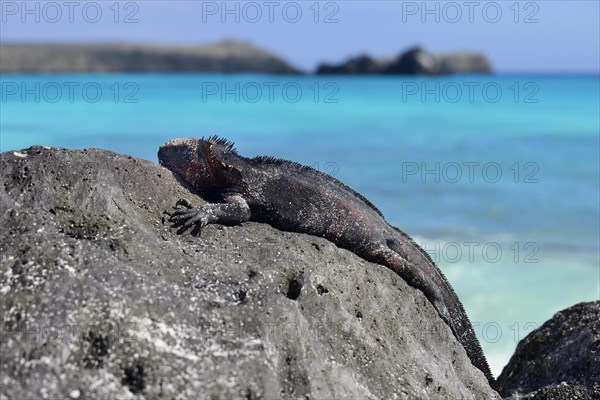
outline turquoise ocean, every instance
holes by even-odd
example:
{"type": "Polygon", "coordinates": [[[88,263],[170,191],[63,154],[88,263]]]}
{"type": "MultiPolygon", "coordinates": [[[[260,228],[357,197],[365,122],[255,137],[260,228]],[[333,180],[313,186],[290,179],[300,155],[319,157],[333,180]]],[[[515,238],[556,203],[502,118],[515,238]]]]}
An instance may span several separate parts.
{"type": "Polygon", "coordinates": [[[218,134],[234,141],[239,152],[247,156],[266,154],[294,160],[332,174],[369,198],[384,214],[388,221],[410,234],[432,255],[452,283],[471,318],[495,374],[506,364],[518,341],[558,311],[579,302],[600,299],[600,88],[598,75],[508,75],[444,77],[370,77],[173,74],[82,74],[78,75],[5,75],[1,77],[0,150],[4,152],[39,145],[78,148],[95,147],[156,161],[157,146],[171,138],[218,134]]]}

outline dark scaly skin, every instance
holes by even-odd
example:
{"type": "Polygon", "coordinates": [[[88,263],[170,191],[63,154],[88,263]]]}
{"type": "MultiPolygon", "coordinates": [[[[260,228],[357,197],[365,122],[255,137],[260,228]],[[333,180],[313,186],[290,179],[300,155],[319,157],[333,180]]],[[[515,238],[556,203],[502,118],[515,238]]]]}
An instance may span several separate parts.
{"type": "Polygon", "coordinates": [[[195,225],[198,231],[208,224],[237,224],[247,221],[267,223],[280,230],[304,233],[326,238],[338,246],[349,250],[366,260],[386,266],[401,276],[409,285],[422,291],[465,349],[472,363],[483,372],[493,388],[495,383],[482,350],[462,305],[452,287],[430,257],[408,235],[387,223],[381,213],[367,199],[333,177],[294,162],[266,157],[245,158],[237,154],[230,142],[214,136],[207,139],[174,139],[161,146],[157,156],[161,164],[177,174],[213,202],[195,209],[187,200],[180,200],[176,206],[180,206],[169,219],[183,230],[195,225]]]}

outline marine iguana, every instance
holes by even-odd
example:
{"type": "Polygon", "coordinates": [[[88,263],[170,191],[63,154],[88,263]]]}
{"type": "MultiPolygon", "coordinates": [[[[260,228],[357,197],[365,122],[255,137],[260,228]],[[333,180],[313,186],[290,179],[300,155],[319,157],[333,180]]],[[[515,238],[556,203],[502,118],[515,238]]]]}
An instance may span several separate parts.
{"type": "Polygon", "coordinates": [[[181,232],[193,226],[198,231],[208,224],[237,224],[247,221],[266,223],[280,230],[298,232],[326,238],[338,246],[349,250],[366,260],[386,266],[402,277],[409,285],[422,291],[465,349],[473,365],[482,371],[493,388],[495,382],[467,315],[454,290],[430,257],[407,234],[387,223],[382,214],[369,200],[331,176],[295,162],[266,156],[247,158],[239,155],[231,141],[215,136],[205,139],[174,139],[161,146],[158,153],[160,164],[177,174],[207,198],[211,203],[195,208],[185,199],[179,200],[169,219],[181,232]]]}

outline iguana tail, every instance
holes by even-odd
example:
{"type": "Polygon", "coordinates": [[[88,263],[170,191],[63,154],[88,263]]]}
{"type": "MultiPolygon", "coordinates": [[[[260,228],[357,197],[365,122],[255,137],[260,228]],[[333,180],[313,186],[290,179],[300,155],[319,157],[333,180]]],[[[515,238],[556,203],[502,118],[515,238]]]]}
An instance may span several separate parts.
{"type": "Polygon", "coordinates": [[[394,227],[394,238],[388,239],[385,244],[371,250],[367,259],[386,266],[401,276],[409,285],[422,291],[444,321],[451,329],[457,340],[461,343],[473,365],[483,372],[492,388],[496,388],[496,382],[492,374],[482,349],[462,304],[446,278],[426,252],[420,247],[407,235],[394,227]]]}

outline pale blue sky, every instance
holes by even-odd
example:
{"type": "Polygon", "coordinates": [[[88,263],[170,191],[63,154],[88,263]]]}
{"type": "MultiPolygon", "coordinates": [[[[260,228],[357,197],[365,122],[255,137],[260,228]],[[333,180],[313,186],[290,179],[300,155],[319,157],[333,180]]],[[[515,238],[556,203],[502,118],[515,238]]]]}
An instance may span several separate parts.
{"type": "Polygon", "coordinates": [[[599,1],[428,1],[261,1],[228,2],[226,8],[234,11],[227,14],[222,1],[166,1],[146,0],[134,2],[121,1],[73,2],[72,7],[59,0],[49,7],[46,2],[29,1],[25,2],[1,0],[1,41],[113,41],[183,43],[191,44],[221,40],[226,38],[247,40],[281,55],[293,64],[306,70],[312,70],[322,61],[335,62],[364,52],[377,56],[390,56],[417,43],[435,52],[466,51],[480,51],[487,55],[499,72],[598,72],[600,61],[599,1]]]}

